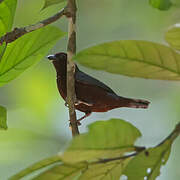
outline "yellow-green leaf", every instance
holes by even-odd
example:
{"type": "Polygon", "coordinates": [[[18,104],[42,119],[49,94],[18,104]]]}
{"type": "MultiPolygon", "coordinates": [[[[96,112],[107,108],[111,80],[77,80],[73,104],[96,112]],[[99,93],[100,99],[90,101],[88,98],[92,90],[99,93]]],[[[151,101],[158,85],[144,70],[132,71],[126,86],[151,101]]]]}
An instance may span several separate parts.
{"type": "Polygon", "coordinates": [[[6,33],[6,32],[11,30],[12,26],[15,13],[17,2],[17,0],[4,0],[0,2],[0,37],[6,33]]]}
{"type": "Polygon", "coordinates": [[[21,171],[15,175],[9,178],[9,180],[18,180],[23,177],[32,173],[35,171],[36,171],[47,166],[52,165],[58,162],[62,162],[61,161],[59,156],[54,156],[40,161],[39,162],[34,164],[27,168],[21,171]]]}
{"type": "Polygon", "coordinates": [[[48,170],[42,173],[38,176],[32,179],[35,180],[43,180],[47,179],[52,180],[56,180],[60,179],[65,180],[73,180],[77,179],[76,177],[87,167],[86,163],[78,163],[74,165],[66,164],[56,165],[48,170]]]}
{"type": "Polygon", "coordinates": [[[123,155],[126,152],[131,152],[135,150],[134,143],[137,138],[141,136],[141,134],[139,130],[129,123],[125,121],[118,119],[112,119],[108,121],[99,121],[94,123],[89,126],[89,132],[78,136],[73,139],[71,144],[67,150],[66,150],[62,156],[62,160],[69,163],[73,163],[85,160],[104,158],[111,157],[115,157],[123,155]]]}
{"type": "Polygon", "coordinates": [[[47,166],[51,165],[51,167],[42,172],[32,180],[41,180],[48,179],[55,180],[59,179],[66,180],[87,180],[85,179],[98,180],[102,179],[105,180],[118,180],[122,175],[126,175],[129,180],[145,180],[155,180],[160,173],[160,167],[166,163],[170,154],[171,146],[174,141],[180,133],[180,122],[174,130],[165,140],[155,147],[144,150],[131,154],[123,156],[122,157],[121,152],[113,158],[107,157],[110,155],[106,153],[106,158],[102,158],[105,156],[100,156],[95,160],[92,155],[90,160],[90,156],[87,153],[87,157],[80,160],[80,155],[84,156],[83,151],[92,150],[97,151],[101,148],[105,149],[103,150],[112,149],[114,147],[114,150],[119,148],[120,149],[119,145],[124,145],[125,148],[129,144],[133,143],[136,138],[140,135],[138,130],[128,123],[124,121],[120,120],[110,120],[106,122],[101,122],[93,123],[90,127],[89,133],[83,134],[75,138],[67,151],[80,148],[82,153],[77,152],[76,156],[72,153],[67,154],[70,156],[67,162],[63,162],[64,155],[60,156],[53,157],[37,163],[12,177],[17,177],[10,180],[18,180],[26,175],[30,175],[34,170],[39,170],[47,166]],[[79,159],[77,161],[73,160],[75,158],[79,159]],[[117,143],[117,147],[113,146],[117,143]],[[77,145],[75,144],[77,141],[77,145]]]}
{"type": "Polygon", "coordinates": [[[6,130],[7,128],[7,111],[5,107],[1,106],[0,107],[0,131],[2,129],[6,130]]]}
{"type": "Polygon", "coordinates": [[[180,133],[180,122],[176,127],[174,131],[161,143],[157,146],[153,148],[149,148],[146,150],[142,152],[131,160],[127,166],[123,173],[128,177],[128,180],[132,180],[136,179],[141,180],[147,179],[145,180],[153,180],[157,179],[155,178],[160,175],[160,169],[162,165],[165,165],[169,157],[171,149],[172,144],[176,138],[180,133]]]}
{"type": "Polygon", "coordinates": [[[168,42],[170,46],[178,50],[180,50],[180,24],[176,24],[168,30],[165,35],[165,38],[167,42],[168,42]]]}
{"type": "Polygon", "coordinates": [[[93,180],[102,180],[100,179],[107,180],[119,180],[122,173],[124,169],[127,165],[131,159],[130,156],[129,158],[113,161],[112,161],[105,163],[89,163],[88,167],[84,170],[82,172],[78,179],[79,180],[84,180],[88,179],[93,180]]]}
{"type": "Polygon", "coordinates": [[[180,80],[180,54],[179,54],[171,48],[167,46],[156,43],[146,41],[130,40],[121,40],[119,41],[109,42],[88,48],[78,53],[74,58],[81,64],[88,67],[100,70],[103,70],[111,73],[120,74],[133,77],[137,77],[154,79],[169,80],[180,80]]]}
{"type": "Polygon", "coordinates": [[[52,5],[62,3],[67,1],[65,0],[43,0],[45,1],[44,5],[42,9],[44,9],[52,5]]]}
{"type": "MultiPolygon", "coordinates": [[[[11,30],[13,24],[13,20],[15,15],[16,6],[17,4],[17,0],[2,0],[4,1],[0,1],[0,37],[4,35],[7,32],[11,30]]],[[[1,60],[1,59],[5,51],[6,47],[5,43],[2,45],[0,45],[0,62],[1,60]]]]}
{"type": "Polygon", "coordinates": [[[63,37],[66,34],[58,29],[59,28],[49,26],[43,28],[36,31],[34,31],[25,35],[13,42],[8,44],[5,52],[0,62],[0,86],[2,86],[17,77],[17,76],[28,68],[35,63],[41,60],[55,44],[59,38],[63,37]]]}
{"type": "Polygon", "coordinates": [[[172,6],[172,2],[169,0],[149,0],[149,2],[151,6],[160,10],[167,10],[172,6]]]}

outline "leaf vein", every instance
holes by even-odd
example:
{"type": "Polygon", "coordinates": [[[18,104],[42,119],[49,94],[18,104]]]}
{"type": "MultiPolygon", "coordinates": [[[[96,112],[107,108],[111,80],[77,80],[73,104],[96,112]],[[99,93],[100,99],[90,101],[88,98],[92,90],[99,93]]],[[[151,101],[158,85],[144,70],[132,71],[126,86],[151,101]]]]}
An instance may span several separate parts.
{"type": "MultiPolygon", "coordinates": [[[[21,61],[14,65],[10,68],[1,74],[0,75],[1,76],[5,74],[11,70],[11,69],[16,67],[18,65],[22,63],[27,59],[25,58],[28,58],[38,51],[40,50],[38,49],[42,49],[40,48],[47,46],[48,44],[49,43],[53,41],[54,40],[50,40],[48,41],[43,44],[37,49],[33,51],[33,52],[22,59],[21,61]]],[[[56,39],[56,37],[53,38],[56,39]]]]}
{"type": "MultiPolygon", "coordinates": [[[[131,59],[127,57],[115,56],[111,56],[111,58],[121,58],[121,60],[133,61],[146,64],[157,67],[167,70],[176,74],[180,75],[180,72],[178,72],[169,68],[165,67],[163,67],[160,65],[153,63],[152,63],[148,61],[143,61],[133,58],[131,58],[131,59]]],[[[103,54],[99,54],[95,53],[97,54],[93,53],[95,54],[89,53],[91,54],[87,53],[87,55],[91,56],[95,55],[96,56],[107,56],[103,54]]]]}

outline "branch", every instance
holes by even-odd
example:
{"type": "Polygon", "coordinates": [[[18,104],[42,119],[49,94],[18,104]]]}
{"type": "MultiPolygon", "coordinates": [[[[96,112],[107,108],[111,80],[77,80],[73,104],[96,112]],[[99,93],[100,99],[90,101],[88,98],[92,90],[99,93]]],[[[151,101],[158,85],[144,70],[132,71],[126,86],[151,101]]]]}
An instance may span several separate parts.
{"type": "Polygon", "coordinates": [[[94,164],[108,163],[108,162],[120,160],[126,159],[132,157],[133,157],[139,154],[140,153],[135,152],[137,153],[134,153],[129,155],[118,157],[113,158],[101,159],[98,161],[94,162],[94,164]]]}
{"type": "Polygon", "coordinates": [[[175,128],[170,135],[166,138],[159,144],[156,146],[159,146],[163,144],[164,143],[169,140],[169,142],[170,140],[172,144],[173,142],[180,134],[180,121],[176,126],[175,128]]]}
{"type": "Polygon", "coordinates": [[[34,31],[54,22],[59,19],[65,14],[69,21],[68,43],[67,52],[68,56],[67,71],[67,101],[69,106],[69,110],[70,122],[72,129],[72,135],[74,136],[78,134],[79,134],[79,132],[76,118],[75,107],[74,107],[76,96],[75,98],[74,78],[75,66],[72,60],[72,56],[75,55],[76,51],[76,31],[75,27],[76,19],[76,4],[75,0],[68,0],[67,5],[67,6],[60,11],[54,15],[46,19],[35,24],[20,28],[14,28],[14,30],[10,32],[8,32],[3,36],[0,39],[0,44],[1,46],[4,42],[7,44],[12,42],[24,35],[30,32],[34,31]]]}
{"type": "MultiPolygon", "coordinates": [[[[149,154],[145,147],[136,147],[136,152],[129,155],[118,157],[113,158],[101,159],[97,160],[99,161],[93,162],[92,163],[92,164],[105,163],[118,160],[129,158],[137,155],[143,151],[144,151],[146,156],[150,155],[149,154]]],[[[167,141],[169,141],[173,143],[173,142],[180,134],[180,121],[176,126],[172,133],[159,144],[156,146],[154,147],[157,147],[161,145],[167,141]]]]}
{"type": "Polygon", "coordinates": [[[67,55],[67,96],[67,102],[69,106],[69,111],[70,123],[72,131],[72,136],[78,135],[79,133],[79,131],[76,116],[75,108],[74,106],[76,98],[75,91],[75,81],[74,77],[75,69],[75,65],[72,60],[73,55],[75,55],[76,51],[76,9],[76,1],[74,0],[68,0],[66,9],[65,14],[68,19],[69,23],[68,28],[68,36],[67,55]]]}
{"type": "Polygon", "coordinates": [[[36,30],[48,25],[49,24],[50,24],[61,18],[64,14],[65,10],[66,7],[64,8],[60,11],[54,15],[46,19],[35,24],[20,28],[14,28],[14,30],[10,32],[7,32],[5,35],[0,38],[0,45],[2,45],[4,41],[7,44],[12,42],[24,35],[28,33],[36,30]]]}
{"type": "Polygon", "coordinates": [[[136,156],[137,155],[141,152],[146,150],[146,148],[144,147],[137,147],[136,152],[131,154],[119,157],[112,158],[100,159],[98,161],[94,162],[92,162],[92,164],[107,163],[112,161],[121,160],[136,156]]]}

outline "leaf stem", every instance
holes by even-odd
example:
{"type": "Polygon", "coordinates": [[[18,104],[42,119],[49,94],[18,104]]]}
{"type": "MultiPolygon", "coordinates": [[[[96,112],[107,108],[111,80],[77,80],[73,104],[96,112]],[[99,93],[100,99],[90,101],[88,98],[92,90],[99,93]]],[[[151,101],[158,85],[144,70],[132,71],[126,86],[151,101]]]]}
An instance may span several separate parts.
{"type": "Polygon", "coordinates": [[[107,163],[112,161],[121,160],[136,156],[137,155],[141,152],[147,149],[144,147],[138,147],[136,152],[128,155],[117,157],[112,158],[100,159],[98,161],[94,162],[92,162],[92,164],[107,163]]]}

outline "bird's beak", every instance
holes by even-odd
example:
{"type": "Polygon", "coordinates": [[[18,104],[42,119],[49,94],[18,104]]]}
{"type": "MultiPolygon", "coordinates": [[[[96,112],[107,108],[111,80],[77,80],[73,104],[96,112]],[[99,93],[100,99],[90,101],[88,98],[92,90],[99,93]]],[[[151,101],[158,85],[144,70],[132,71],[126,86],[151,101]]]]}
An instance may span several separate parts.
{"type": "Polygon", "coordinates": [[[56,59],[55,55],[49,55],[46,57],[50,60],[56,60],[56,59]]]}

